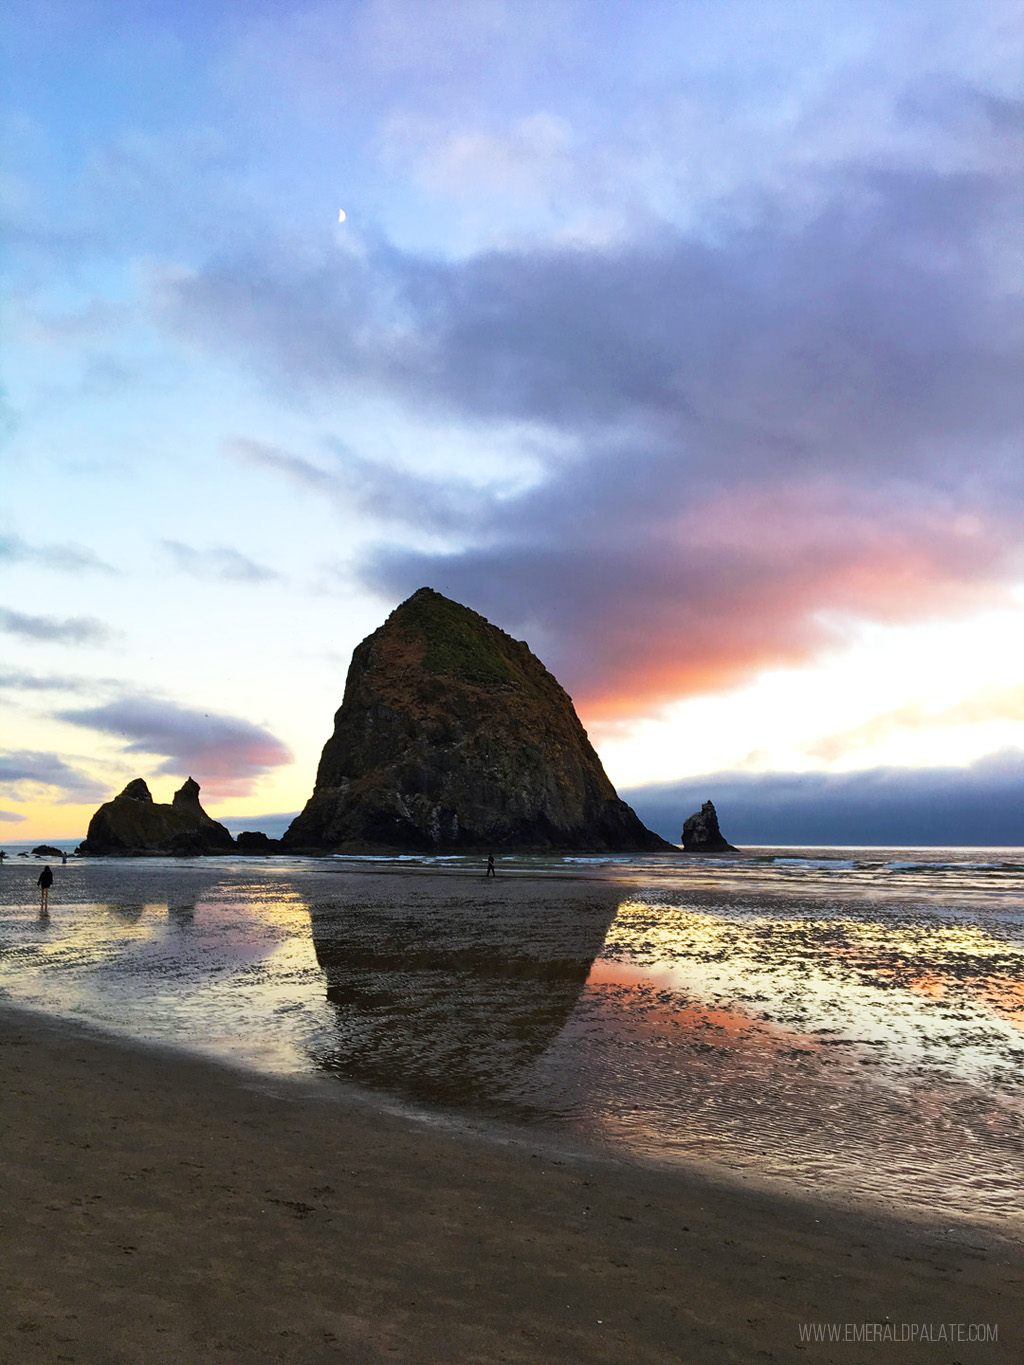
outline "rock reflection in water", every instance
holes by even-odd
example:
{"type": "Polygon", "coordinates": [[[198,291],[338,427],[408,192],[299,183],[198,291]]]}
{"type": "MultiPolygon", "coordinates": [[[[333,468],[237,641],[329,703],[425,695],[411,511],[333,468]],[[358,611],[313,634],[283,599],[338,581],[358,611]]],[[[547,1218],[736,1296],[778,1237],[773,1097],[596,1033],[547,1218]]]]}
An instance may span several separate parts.
{"type": "Polygon", "coordinates": [[[112,903],[104,907],[107,914],[127,925],[136,924],[140,921],[147,907],[143,904],[127,903],[112,903]]]}
{"type": "Polygon", "coordinates": [[[618,908],[615,889],[594,884],[558,885],[557,896],[546,894],[543,881],[489,884],[486,893],[454,896],[440,888],[410,892],[398,884],[385,896],[379,891],[341,907],[311,906],[312,933],[316,955],[327,979],[327,995],[335,1010],[336,1046],[315,1057],[320,1066],[354,1080],[417,1100],[498,1109],[521,1075],[557,1037],[576,1004],[618,908]]]}
{"type": "Polygon", "coordinates": [[[168,920],[174,927],[184,931],[194,928],[195,918],[195,904],[193,900],[192,902],[168,905],[168,920]]]}

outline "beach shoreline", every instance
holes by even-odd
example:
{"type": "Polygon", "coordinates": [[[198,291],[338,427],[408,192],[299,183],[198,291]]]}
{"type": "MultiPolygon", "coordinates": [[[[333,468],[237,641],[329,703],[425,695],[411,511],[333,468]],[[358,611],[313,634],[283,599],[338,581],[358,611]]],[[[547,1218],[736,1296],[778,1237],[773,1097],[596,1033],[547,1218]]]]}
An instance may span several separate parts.
{"type": "Polygon", "coordinates": [[[0,1008],[0,1067],[8,1117],[2,1155],[6,1192],[0,1226],[9,1308],[0,1321],[0,1358],[26,1362],[165,1362],[473,1361],[630,1362],[786,1360],[1000,1361],[1018,1358],[1024,1336],[1021,1244],[975,1238],[970,1230],[863,1213],[714,1179],[703,1172],[556,1152],[542,1142],[500,1143],[472,1129],[427,1124],[324,1086],[271,1080],[164,1047],[146,1047],[7,1005],[0,1008]],[[996,1326],[998,1341],[802,1342],[801,1324],[886,1324],[996,1326]]]}

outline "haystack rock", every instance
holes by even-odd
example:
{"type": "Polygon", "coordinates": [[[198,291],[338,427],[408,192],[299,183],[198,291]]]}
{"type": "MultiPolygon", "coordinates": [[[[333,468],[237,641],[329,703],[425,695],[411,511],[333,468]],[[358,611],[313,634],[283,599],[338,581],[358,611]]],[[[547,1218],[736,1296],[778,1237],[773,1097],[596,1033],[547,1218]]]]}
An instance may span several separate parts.
{"type": "Polygon", "coordinates": [[[86,839],[77,850],[80,855],[128,856],[148,853],[175,854],[209,854],[229,852],[234,848],[234,841],[228,830],[205,813],[199,802],[199,786],[190,776],[175,794],[170,804],[155,803],[144,779],[135,779],[116,797],[99,808],[90,821],[86,839]]]}
{"type": "Polygon", "coordinates": [[[685,850],[689,852],[713,852],[736,851],[735,847],[728,843],[720,831],[717,814],[713,803],[709,799],[702,806],[700,811],[687,818],[684,823],[681,841],[685,850]]]}
{"type": "Polygon", "coordinates": [[[629,806],[618,798],[564,690],[523,642],[515,640],[475,612],[424,587],[399,606],[353,653],[343,701],[321,759],[312,797],[283,836],[286,848],[336,851],[513,849],[611,851],[670,850],[674,847],[646,828],[629,806]]]}

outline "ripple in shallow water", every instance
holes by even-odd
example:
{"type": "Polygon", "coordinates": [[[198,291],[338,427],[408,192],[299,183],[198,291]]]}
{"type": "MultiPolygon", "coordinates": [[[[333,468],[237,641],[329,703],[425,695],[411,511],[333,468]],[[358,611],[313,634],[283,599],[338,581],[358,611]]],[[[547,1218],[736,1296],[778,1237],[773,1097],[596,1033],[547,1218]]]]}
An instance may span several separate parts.
{"type": "Polygon", "coordinates": [[[508,860],[515,873],[484,884],[474,864],[449,859],[442,875],[404,875],[385,864],[371,875],[331,863],[139,861],[61,867],[50,924],[34,919],[34,868],[6,868],[0,921],[0,984],[9,998],[142,1037],[177,1042],[278,1072],[328,1072],[418,1104],[531,1122],[567,1134],[668,1159],[701,1158],[827,1192],[848,1191],[948,1215],[1007,1220],[1017,1216],[1024,1141],[1024,945],[1019,878],[1002,858],[973,868],[956,859],[768,858],[741,861],[576,860],[568,880],[563,862],[508,860]]]}

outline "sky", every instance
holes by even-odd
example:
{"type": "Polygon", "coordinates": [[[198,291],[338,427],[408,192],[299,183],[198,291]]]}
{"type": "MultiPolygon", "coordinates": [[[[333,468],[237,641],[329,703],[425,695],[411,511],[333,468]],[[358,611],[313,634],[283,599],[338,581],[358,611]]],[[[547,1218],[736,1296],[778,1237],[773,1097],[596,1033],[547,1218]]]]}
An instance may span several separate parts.
{"type": "Polygon", "coordinates": [[[192,774],[209,812],[241,829],[300,809],[309,796],[354,646],[418,586],[431,585],[526,641],[569,691],[613,782],[670,838],[703,792],[753,842],[919,842],[949,842],[951,801],[1002,816],[962,842],[1024,842],[1024,604],[1021,281],[1024,21],[1015,0],[700,0],[464,0],[146,0],[8,0],[2,29],[3,275],[0,545],[0,841],[81,836],[93,809],[139,775],[161,801],[192,774]]]}

